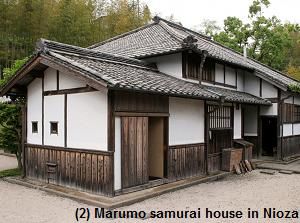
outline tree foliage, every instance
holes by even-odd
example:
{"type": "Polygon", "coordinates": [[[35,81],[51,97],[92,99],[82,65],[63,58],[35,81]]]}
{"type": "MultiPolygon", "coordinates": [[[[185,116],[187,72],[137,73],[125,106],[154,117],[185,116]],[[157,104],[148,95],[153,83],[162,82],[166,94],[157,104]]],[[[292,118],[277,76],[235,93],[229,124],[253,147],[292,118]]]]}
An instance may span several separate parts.
{"type": "MultiPolygon", "coordinates": [[[[18,162],[18,166],[21,170],[22,166],[22,146],[21,148],[22,142],[22,112],[21,112],[23,104],[24,104],[22,98],[18,98],[15,102],[4,102],[0,103],[0,148],[10,152],[16,155],[18,162]]],[[[23,58],[25,59],[15,61],[15,62],[11,68],[4,68],[4,78],[0,81],[0,85],[3,86],[15,73],[19,69],[25,64],[28,58],[23,58]]]]}
{"type": "Polygon", "coordinates": [[[149,8],[138,0],[8,0],[0,0],[0,71],[5,67],[10,67],[16,59],[24,58],[32,53],[34,49],[36,41],[40,38],[46,38],[66,43],[85,47],[146,24],[150,21],[151,15],[149,8]]]}
{"type": "Polygon", "coordinates": [[[219,42],[241,53],[242,53],[245,45],[247,46],[248,56],[272,67],[276,69],[290,73],[296,77],[299,73],[299,58],[299,45],[299,25],[287,23],[283,23],[275,16],[268,18],[264,15],[264,11],[270,4],[270,0],[253,0],[252,5],[250,5],[248,14],[249,22],[245,23],[240,19],[236,17],[227,17],[224,22],[223,31],[211,31],[212,35],[215,41],[219,42]]]}
{"type": "Polygon", "coordinates": [[[14,75],[18,69],[19,69],[27,62],[28,58],[27,57],[25,58],[20,60],[16,60],[13,65],[9,68],[4,68],[3,71],[3,76],[1,80],[0,81],[0,87],[4,86],[14,75]]]}
{"type": "Polygon", "coordinates": [[[22,161],[21,163],[22,157],[22,141],[21,143],[22,137],[22,128],[21,126],[22,122],[21,111],[22,103],[18,102],[18,103],[11,104],[13,103],[0,103],[0,125],[1,129],[0,134],[0,147],[7,151],[8,151],[16,155],[18,162],[18,166],[21,170],[22,166],[22,161]]]}

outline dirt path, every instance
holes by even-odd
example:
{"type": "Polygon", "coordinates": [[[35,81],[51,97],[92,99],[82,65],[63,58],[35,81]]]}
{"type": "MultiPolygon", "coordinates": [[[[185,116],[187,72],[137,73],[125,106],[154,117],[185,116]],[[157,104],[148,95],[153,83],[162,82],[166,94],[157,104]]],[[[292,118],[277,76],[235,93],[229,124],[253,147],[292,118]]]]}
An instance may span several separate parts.
{"type": "MultiPolygon", "coordinates": [[[[294,209],[299,210],[300,202],[300,175],[285,175],[277,173],[276,175],[265,175],[255,171],[245,176],[231,176],[221,181],[202,184],[178,191],[170,193],[123,208],[118,210],[144,210],[148,212],[151,210],[193,210],[199,208],[203,209],[207,207],[213,210],[239,210],[246,212],[248,207],[254,210],[260,210],[265,207],[280,209],[294,209]]],[[[76,222],[74,215],[76,208],[81,207],[94,209],[95,208],[66,199],[48,194],[44,192],[0,181],[0,222],[7,223],[13,222],[32,223],[39,223],[43,222],[56,223],[61,223],[76,222]]],[[[199,220],[160,220],[156,219],[146,220],[127,220],[126,222],[243,222],[299,222],[299,219],[281,220],[260,219],[250,220],[245,218],[240,220],[209,220],[205,219],[199,220]]],[[[124,220],[112,220],[94,219],[88,222],[125,222],[124,220]]]]}
{"type": "Polygon", "coordinates": [[[18,164],[17,165],[17,161],[15,157],[6,156],[4,155],[0,155],[0,171],[2,170],[16,168],[18,164]]]}

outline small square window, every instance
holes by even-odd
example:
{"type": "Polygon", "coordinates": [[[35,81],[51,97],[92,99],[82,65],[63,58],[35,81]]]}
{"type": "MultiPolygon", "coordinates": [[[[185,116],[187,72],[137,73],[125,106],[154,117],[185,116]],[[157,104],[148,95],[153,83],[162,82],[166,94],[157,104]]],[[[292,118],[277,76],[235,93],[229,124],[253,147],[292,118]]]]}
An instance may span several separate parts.
{"type": "Polygon", "coordinates": [[[50,134],[58,134],[58,122],[50,122],[50,134]]]}
{"type": "Polygon", "coordinates": [[[33,121],[32,124],[32,133],[38,133],[38,122],[37,121],[33,121]]]}

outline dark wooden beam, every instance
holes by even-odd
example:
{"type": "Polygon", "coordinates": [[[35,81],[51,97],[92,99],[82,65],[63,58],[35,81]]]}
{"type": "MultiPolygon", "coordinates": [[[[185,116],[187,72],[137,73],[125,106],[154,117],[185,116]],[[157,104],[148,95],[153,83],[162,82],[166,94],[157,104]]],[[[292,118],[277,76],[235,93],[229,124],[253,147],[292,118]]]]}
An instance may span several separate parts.
{"type": "Polygon", "coordinates": [[[205,119],[204,133],[205,147],[204,154],[205,152],[205,172],[208,176],[209,175],[208,162],[208,158],[209,142],[209,115],[207,103],[208,102],[204,101],[204,105],[205,119]]]}
{"type": "Polygon", "coordinates": [[[107,122],[108,126],[107,130],[108,144],[108,150],[111,151],[115,151],[115,122],[114,105],[114,92],[110,90],[109,92],[108,90],[108,120],[107,122]]]}
{"type": "Polygon", "coordinates": [[[42,81],[42,145],[44,145],[44,131],[45,133],[44,128],[44,76],[43,74],[42,81]]]}
{"type": "Polygon", "coordinates": [[[58,95],[72,94],[88,92],[96,91],[97,90],[91,87],[87,86],[87,87],[74,88],[70,89],[58,90],[44,91],[43,95],[45,96],[58,95]]]}
{"type": "Polygon", "coordinates": [[[56,70],[56,74],[57,84],[57,90],[61,90],[59,88],[59,70],[56,70]]]}
{"type": "Polygon", "coordinates": [[[148,112],[114,112],[115,116],[119,116],[123,117],[121,116],[132,117],[168,117],[170,116],[169,113],[158,113],[152,112],[154,113],[148,112]]]}
{"type": "Polygon", "coordinates": [[[68,133],[67,124],[67,102],[68,104],[67,100],[68,96],[66,93],[64,96],[64,146],[67,147],[67,131],[68,133]]]}

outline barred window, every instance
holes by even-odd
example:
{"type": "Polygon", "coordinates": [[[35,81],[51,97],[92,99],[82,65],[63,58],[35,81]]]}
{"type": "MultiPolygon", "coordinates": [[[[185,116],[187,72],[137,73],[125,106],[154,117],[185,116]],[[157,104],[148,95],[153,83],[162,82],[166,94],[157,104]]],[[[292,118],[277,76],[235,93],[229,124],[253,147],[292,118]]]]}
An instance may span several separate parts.
{"type": "Polygon", "coordinates": [[[298,105],[294,105],[294,122],[300,122],[300,106],[298,105]]]}
{"type": "MultiPolygon", "coordinates": [[[[183,60],[183,77],[186,78],[197,80],[199,80],[200,76],[201,55],[197,54],[193,52],[189,53],[190,52],[185,52],[182,54],[183,60]]],[[[202,80],[212,82],[214,82],[215,78],[215,65],[213,61],[208,58],[206,58],[202,71],[202,80]]]]}

